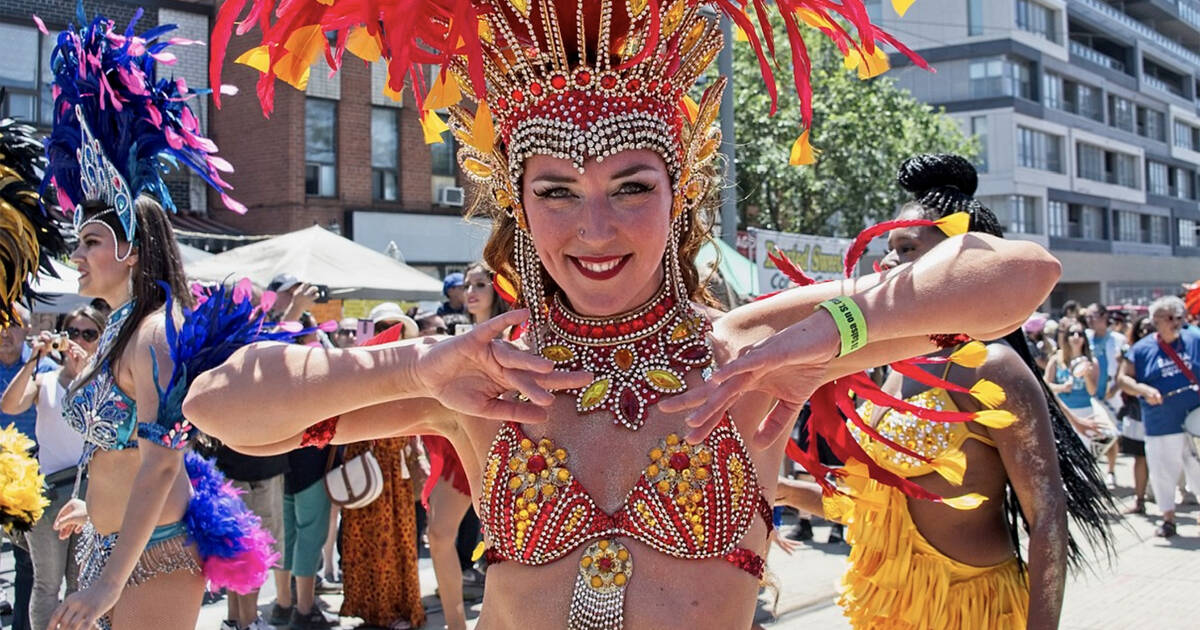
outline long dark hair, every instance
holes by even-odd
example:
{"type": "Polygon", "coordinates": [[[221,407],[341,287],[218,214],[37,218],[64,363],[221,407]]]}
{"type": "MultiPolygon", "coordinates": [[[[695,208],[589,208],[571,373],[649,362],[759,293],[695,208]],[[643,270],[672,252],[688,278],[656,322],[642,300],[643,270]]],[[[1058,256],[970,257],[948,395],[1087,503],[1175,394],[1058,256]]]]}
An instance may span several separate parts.
{"type": "MultiPolygon", "coordinates": [[[[509,307],[508,303],[503,300],[493,285],[491,288],[493,297],[493,301],[489,318],[495,317],[508,311],[509,307]]],[[[495,276],[495,272],[487,266],[486,262],[480,261],[469,265],[464,272],[464,278],[474,271],[480,271],[485,274],[494,282],[495,276]]],[[[469,316],[473,319],[473,315],[469,316]]]]}
{"type": "MultiPolygon", "coordinates": [[[[131,271],[133,311],[123,323],[111,349],[96,358],[92,369],[72,387],[68,397],[92,380],[98,372],[110,363],[118,360],[143,319],[166,303],[167,294],[160,282],[169,286],[174,302],[181,307],[192,307],[194,300],[186,281],[182,260],[170,223],[161,205],[150,196],[140,195],[133,204],[137,222],[134,246],[138,252],[138,260],[131,271]]],[[[110,207],[104,202],[88,201],[83,204],[84,220],[95,218],[109,226],[116,237],[116,252],[129,244],[115,213],[102,214],[110,207]]]]}
{"type": "MultiPolygon", "coordinates": [[[[1041,376],[1020,328],[1002,338],[1020,357],[1040,384],[1049,412],[1054,437],[1058,463],[1064,486],[1068,515],[1093,550],[1111,558],[1115,551],[1107,517],[1116,513],[1116,506],[1090,451],[1079,437],[1041,376]]],[[[970,162],[961,156],[946,154],[922,154],[908,159],[900,167],[896,182],[915,197],[904,209],[918,209],[925,219],[936,219],[964,211],[970,216],[969,230],[1003,238],[1003,229],[995,214],[973,197],[979,183],[977,173],[970,162]]],[[[1012,485],[1007,483],[1005,508],[1010,534],[1020,562],[1019,527],[1028,531],[1029,525],[1012,485]]],[[[1088,562],[1075,536],[1074,529],[1068,529],[1068,558],[1072,568],[1079,568],[1088,562]]]]}

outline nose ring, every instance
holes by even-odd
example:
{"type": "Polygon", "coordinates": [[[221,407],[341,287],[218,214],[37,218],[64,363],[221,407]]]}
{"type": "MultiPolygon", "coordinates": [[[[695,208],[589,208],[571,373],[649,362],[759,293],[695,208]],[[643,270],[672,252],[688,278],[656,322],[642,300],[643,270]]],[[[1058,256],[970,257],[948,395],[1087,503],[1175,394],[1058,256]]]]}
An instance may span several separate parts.
{"type": "Polygon", "coordinates": [[[585,236],[585,229],[586,228],[580,227],[578,231],[578,236],[582,238],[583,237],[585,236]]]}

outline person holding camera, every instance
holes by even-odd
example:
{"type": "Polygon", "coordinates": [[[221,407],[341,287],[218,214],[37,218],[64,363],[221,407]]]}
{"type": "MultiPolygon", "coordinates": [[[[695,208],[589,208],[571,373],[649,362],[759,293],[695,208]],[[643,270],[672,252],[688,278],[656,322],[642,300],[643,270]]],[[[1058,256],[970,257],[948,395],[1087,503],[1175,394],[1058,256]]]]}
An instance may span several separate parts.
{"type": "MultiPolygon", "coordinates": [[[[35,434],[39,445],[38,455],[39,467],[45,477],[50,503],[45,514],[56,514],[69,501],[83,447],[83,438],[68,426],[62,416],[63,396],[71,381],[81,372],[96,349],[107,318],[91,306],[83,306],[65,316],[63,333],[43,332],[31,342],[31,358],[10,382],[0,401],[0,411],[9,414],[20,414],[36,408],[35,434]],[[47,361],[53,352],[63,357],[63,365],[50,371],[36,373],[34,357],[47,361]]],[[[68,594],[76,590],[77,565],[74,558],[75,535],[60,538],[53,528],[53,518],[42,517],[26,535],[33,568],[33,586],[29,606],[29,616],[34,630],[44,630],[58,602],[59,590],[65,578],[68,594]]]]}

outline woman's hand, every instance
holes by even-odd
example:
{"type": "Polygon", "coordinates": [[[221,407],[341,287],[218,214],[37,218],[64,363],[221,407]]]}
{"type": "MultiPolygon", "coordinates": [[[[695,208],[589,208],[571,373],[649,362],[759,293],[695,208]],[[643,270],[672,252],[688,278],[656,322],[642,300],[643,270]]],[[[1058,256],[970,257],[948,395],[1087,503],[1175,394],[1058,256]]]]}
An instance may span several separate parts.
{"type": "Polygon", "coordinates": [[[530,314],[526,308],[503,314],[478,325],[467,334],[439,340],[429,345],[415,365],[415,376],[429,397],[437,399],[443,406],[466,415],[527,423],[543,422],[548,418],[546,408],[555,400],[551,391],[585,386],[592,382],[591,373],[555,371],[553,361],[525,352],[508,342],[497,339],[507,328],[521,324],[530,314]],[[514,391],[519,392],[529,403],[500,397],[514,391]]]}
{"type": "Polygon", "coordinates": [[[815,390],[828,380],[828,369],[837,352],[839,338],[833,320],[823,311],[744,349],[736,359],[717,370],[709,381],[678,396],[667,398],[658,403],[662,410],[669,413],[693,409],[685,422],[694,429],[686,438],[689,443],[699,443],[713,430],[732,406],[747,392],[764,392],[778,402],[760,424],[752,439],[754,448],[765,449],[791,430],[804,404],[815,390]]]}
{"type": "Polygon", "coordinates": [[[38,336],[31,341],[31,357],[36,357],[36,359],[41,359],[46,357],[53,351],[52,344],[54,339],[54,335],[47,331],[42,331],[38,336]]]}
{"type": "Polygon", "coordinates": [[[101,580],[87,589],[70,594],[54,612],[47,627],[59,630],[94,630],[97,626],[97,620],[114,607],[121,595],[122,588],[108,586],[101,580]]]}
{"type": "Polygon", "coordinates": [[[86,504],[82,499],[74,498],[67,502],[60,510],[53,523],[53,528],[58,534],[60,539],[64,540],[73,535],[81,532],[88,517],[86,504]]]}
{"type": "Polygon", "coordinates": [[[89,358],[87,351],[74,341],[67,340],[65,350],[63,351],[64,359],[64,370],[68,378],[72,379],[81,373],[86,366],[89,358]]]}

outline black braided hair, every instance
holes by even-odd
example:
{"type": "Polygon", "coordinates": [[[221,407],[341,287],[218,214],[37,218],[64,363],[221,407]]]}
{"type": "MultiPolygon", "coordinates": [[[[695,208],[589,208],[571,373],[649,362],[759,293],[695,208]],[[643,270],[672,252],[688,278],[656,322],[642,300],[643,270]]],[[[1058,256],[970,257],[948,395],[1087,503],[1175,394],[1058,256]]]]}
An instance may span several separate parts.
{"type": "MultiPolygon", "coordinates": [[[[1116,552],[1108,518],[1117,513],[1116,506],[1091,452],[1078,436],[1056,399],[1042,379],[1021,329],[1017,329],[1002,338],[1021,358],[1041,386],[1049,411],[1059,466],[1064,485],[1068,516],[1076,527],[1068,529],[1068,560],[1073,569],[1083,568],[1088,560],[1076,539],[1075,531],[1080,532],[1093,552],[1111,559],[1116,552]]],[[[905,160],[899,168],[897,183],[915,197],[904,209],[919,208],[923,218],[934,220],[959,212],[966,212],[970,215],[969,230],[1003,238],[1003,229],[996,215],[973,197],[978,185],[977,171],[967,159],[954,154],[921,154],[905,160]]],[[[1029,525],[1010,483],[1006,490],[1005,508],[1010,533],[1020,561],[1019,528],[1028,529],[1029,525]]]]}

